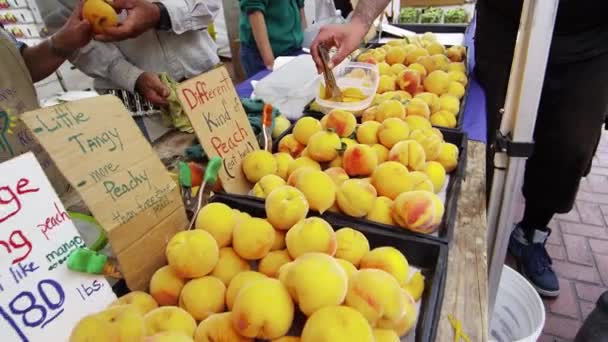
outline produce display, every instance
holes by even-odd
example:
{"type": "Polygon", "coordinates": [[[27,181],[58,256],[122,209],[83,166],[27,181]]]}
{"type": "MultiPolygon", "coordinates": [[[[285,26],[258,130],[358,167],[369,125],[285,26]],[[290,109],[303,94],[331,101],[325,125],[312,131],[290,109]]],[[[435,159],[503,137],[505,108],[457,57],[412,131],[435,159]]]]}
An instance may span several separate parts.
{"type": "MultiPolygon", "coordinates": [[[[444,211],[444,204],[438,195],[446,185],[447,174],[457,169],[459,150],[457,146],[444,141],[442,132],[430,126],[429,121],[417,115],[403,116],[404,108],[398,100],[388,100],[379,105],[378,116],[382,118],[382,122],[372,120],[358,124],[353,113],[335,109],[319,120],[309,116],[298,120],[289,134],[284,135],[278,144],[278,152],[274,154],[262,150],[249,153],[243,161],[243,173],[253,185],[252,195],[265,199],[267,204],[287,200],[302,192],[305,202],[300,205],[300,211],[307,207],[319,212],[331,211],[388,225],[397,226],[420,233],[434,233],[441,223],[444,211]]],[[[281,213],[288,218],[290,213],[281,213]]]]}
{"type": "Polygon", "coordinates": [[[377,118],[379,107],[390,100],[393,115],[400,118],[418,116],[436,126],[451,128],[455,128],[468,81],[466,70],[466,49],[461,46],[446,47],[437,41],[434,35],[428,33],[414,38],[393,40],[382,46],[368,50],[358,56],[358,61],[375,64],[379,67],[380,78],[376,97],[369,108],[361,113],[361,121],[370,121],[375,120],[380,122],[386,117],[381,114],[377,118]]]}
{"type": "Polygon", "coordinates": [[[316,342],[321,341],[349,342],[397,341],[415,328],[417,317],[417,304],[426,288],[424,276],[410,266],[405,256],[396,248],[389,246],[372,246],[364,234],[357,230],[347,227],[336,229],[319,217],[307,217],[309,209],[304,193],[285,184],[270,192],[266,204],[266,218],[253,217],[218,201],[206,205],[197,218],[195,229],[178,233],[167,242],[166,253],[168,264],[155,272],[150,281],[149,292],[132,292],[120,298],[103,311],[83,318],[72,330],[70,341],[198,341],[251,341],[255,340],[316,342]]]}
{"type": "Polygon", "coordinates": [[[467,24],[469,21],[469,13],[462,7],[444,9],[436,7],[419,8],[411,7],[405,7],[400,9],[398,20],[399,24],[467,24]]]}

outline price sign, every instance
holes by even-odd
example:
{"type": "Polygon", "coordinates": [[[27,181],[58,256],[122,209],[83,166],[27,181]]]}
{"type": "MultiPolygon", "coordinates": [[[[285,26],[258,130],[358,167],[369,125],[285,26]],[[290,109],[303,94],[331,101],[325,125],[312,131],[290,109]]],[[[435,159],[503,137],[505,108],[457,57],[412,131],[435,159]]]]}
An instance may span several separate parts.
{"type": "Polygon", "coordinates": [[[128,112],[118,98],[111,96],[102,96],[68,103],[23,114],[22,119],[87,205],[96,219],[107,232],[113,252],[117,256],[123,276],[132,290],[142,290],[147,288],[150,277],[157,269],[166,264],[164,252],[166,243],[174,234],[187,226],[187,219],[178,187],[170,178],[164,166],[150,145],[145,139],[128,112]]]}
{"type": "Polygon", "coordinates": [[[39,341],[51,338],[55,341],[67,341],[72,328],[83,316],[102,310],[116,298],[110,286],[103,277],[77,273],[68,270],[65,263],[70,252],[84,244],[58,197],[33,154],[27,153],[8,161],[0,164],[0,173],[2,177],[0,181],[0,332],[3,341],[39,341]]]}
{"type": "Polygon", "coordinates": [[[242,160],[249,152],[259,149],[259,144],[250,125],[246,114],[226,69],[222,66],[180,84],[177,90],[179,100],[184,110],[191,122],[195,132],[204,150],[209,157],[218,156],[223,159],[224,164],[219,174],[223,187],[227,192],[239,194],[247,194],[251,188],[244,175],[241,168],[242,160]]]}

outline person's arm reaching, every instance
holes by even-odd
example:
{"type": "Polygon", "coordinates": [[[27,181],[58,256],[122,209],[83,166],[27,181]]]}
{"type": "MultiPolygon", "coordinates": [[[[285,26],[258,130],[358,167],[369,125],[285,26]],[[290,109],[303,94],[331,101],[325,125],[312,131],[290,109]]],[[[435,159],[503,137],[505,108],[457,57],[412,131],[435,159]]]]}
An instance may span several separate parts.
{"type": "Polygon", "coordinates": [[[34,83],[47,77],[57,70],[64,62],[80,48],[89,43],[92,38],[92,30],[90,25],[87,21],[82,19],[81,14],[82,2],[80,2],[64,26],[50,38],[35,46],[29,47],[25,47],[20,51],[34,83]]]}
{"type": "Polygon", "coordinates": [[[106,28],[104,34],[96,35],[95,39],[102,41],[118,41],[136,37],[148,30],[159,28],[163,12],[165,10],[170,24],[167,29],[177,34],[181,34],[185,32],[206,29],[220,11],[220,0],[160,0],[152,2],[145,0],[114,0],[111,5],[118,10],[126,10],[127,14],[127,18],[116,27],[112,27],[106,28]]]}
{"type": "Polygon", "coordinates": [[[155,73],[145,72],[129,62],[115,45],[111,43],[104,43],[93,41],[79,52],[71,61],[79,70],[94,78],[103,78],[109,80],[117,86],[130,91],[138,91],[153,103],[161,106],[167,104],[165,97],[168,96],[169,91],[162,83],[155,73]]]}
{"type": "Polygon", "coordinates": [[[307,27],[307,22],[304,8],[300,8],[299,13],[300,11],[300,16],[302,28],[303,31],[305,31],[307,27]]]}
{"type": "Polygon", "coordinates": [[[311,45],[311,52],[318,69],[321,70],[321,61],[317,45],[322,44],[329,48],[336,46],[338,48],[337,52],[331,61],[334,65],[338,64],[357,48],[375,20],[386,7],[391,0],[361,0],[357,5],[350,23],[339,25],[328,25],[321,28],[319,33],[311,45]]]}
{"type": "Polygon", "coordinates": [[[267,28],[263,12],[259,11],[252,11],[248,16],[252,30],[252,31],[258,50],[266,68],[272,70],[274,63],[275,57],[273,53],[267,30],[267,28]]]}

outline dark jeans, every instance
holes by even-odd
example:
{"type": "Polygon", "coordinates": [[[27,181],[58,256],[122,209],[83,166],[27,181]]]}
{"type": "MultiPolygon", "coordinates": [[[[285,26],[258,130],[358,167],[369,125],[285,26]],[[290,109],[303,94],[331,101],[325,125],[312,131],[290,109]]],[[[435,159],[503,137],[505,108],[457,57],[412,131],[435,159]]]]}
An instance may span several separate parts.
{"type": "MultiPolygon", "coordinates": [[[[241,63],[244,69],[247,78],[249,78],[261,71],[266,69],[262,58],[257,48],[245,44],[241,44],[240,51],[240,55],[241,63]]],[[[294,48],[281,55],[286,56],[296,56],[304,53],[301,48],[294,48]]]]}
{"type": "MultiPolygon", "coordinates": [[[[588,174],[600,138],[608,101],[608,53],[590,59],[564,64],[552,64],[550,58],[546,73],[534,133],[534,150],[526,165],[523,189],[526,205],[554,213],[565,213],[571,210],[575,200],[581,178],[588,174]]],[[[479,44],[480,38],[476,43],[476,74],[486,93],[488,120],[488,154],[487,175],[489,184],[493,173],[493,144],[500,121],[499,109],[504,106],[511,65],[511,61],[506,59],[491,58],[493,47],[479,44]]],[[[478,35],[482,28],[478,27],[478,35]]]]}

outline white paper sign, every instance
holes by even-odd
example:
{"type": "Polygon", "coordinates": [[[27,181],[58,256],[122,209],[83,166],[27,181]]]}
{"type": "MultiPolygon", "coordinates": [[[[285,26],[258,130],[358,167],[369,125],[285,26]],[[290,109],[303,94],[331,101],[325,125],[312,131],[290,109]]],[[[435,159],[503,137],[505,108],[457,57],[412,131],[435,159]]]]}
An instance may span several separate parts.
{"type": "Polygon", "coordinates": [[[8,161],[0,164],[0,341],[67,341],[74,325],[85,315],[102,310],[116,298],[110,286],[103,277],[72,272],[67,269],[66,261],[70,251],[85,245],[38,162],[32,153],[27,153],[8,161]]]}

